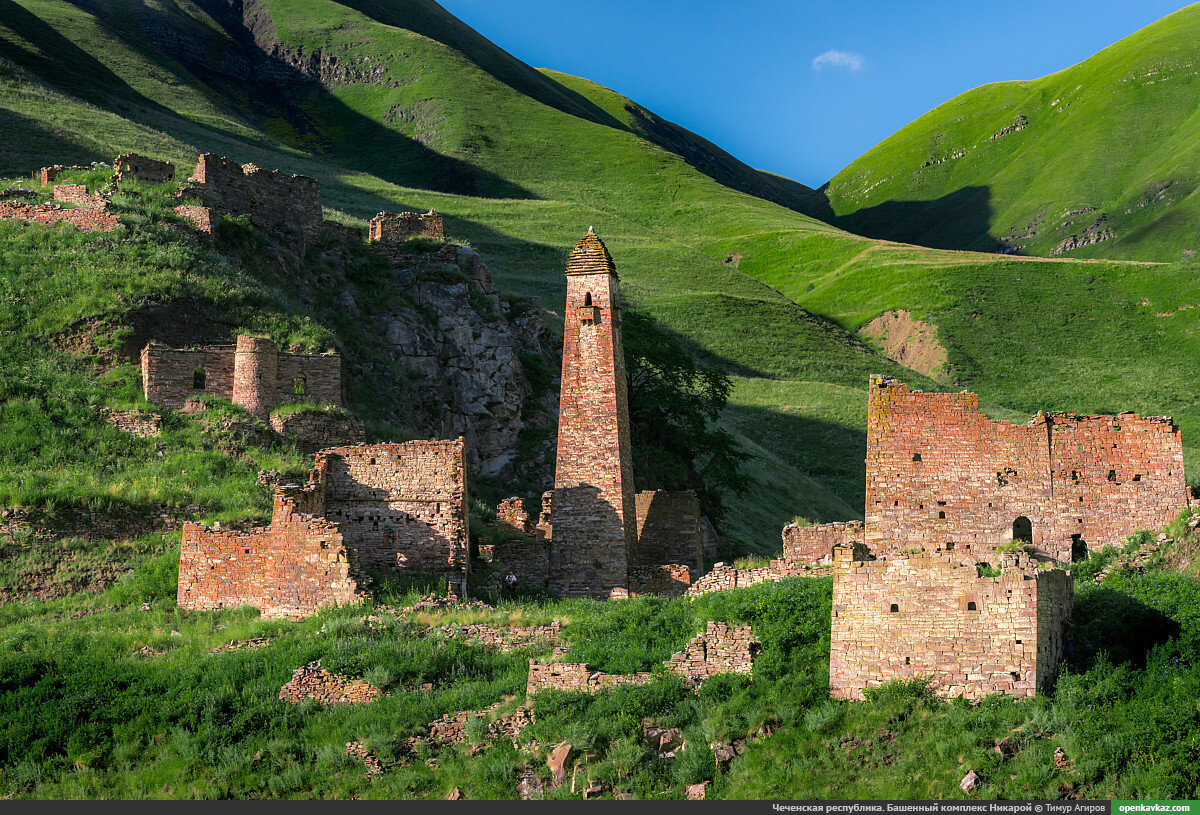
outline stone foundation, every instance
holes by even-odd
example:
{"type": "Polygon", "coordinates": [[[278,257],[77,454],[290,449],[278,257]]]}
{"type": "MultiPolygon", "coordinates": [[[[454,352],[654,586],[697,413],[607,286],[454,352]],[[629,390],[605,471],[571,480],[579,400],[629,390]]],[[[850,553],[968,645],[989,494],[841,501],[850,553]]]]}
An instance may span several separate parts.
{"type": "Polygon", "coordinates": [[[60,223],[66,223],[80,231],[111,231],[122,227],[118,218],[105,209],[66,209],[56,204],[40,204],[34,205],[8,201],[0,201],[0,220],[18,220],[50,226],[60,223]]]}
{"type": "MultiPolygon", "coordinates": [[[[760,648],[750,626],[731,627],[725,623],[709,621],[705,633],[693,637],[683,651],[674,655],[663,663],[666,669],[681,676],[695,684],[701,683],[709,676],[719,673],[751,674],[753,660],[760,648]]],[[[645,684],[655,679],[655,673],[643,672],[632,675],[613,675],[591,670],[585,663],[540,663],[531,659],[526,693],[527,698],[544,689],[593,693],[621,685],[632,684],[645,684]]]]}
{"type": "Polygon", "coordinates": [[[382,691],[360,679],[355,679],[345,675],[329,672],[321,669],[319,660],[294,671],[291,680],[282,687],[279,694],[281,700],[297,704],[305,699],[313,699],[326,706],[368,703],[372,702],[382,695],[382,691]]]}

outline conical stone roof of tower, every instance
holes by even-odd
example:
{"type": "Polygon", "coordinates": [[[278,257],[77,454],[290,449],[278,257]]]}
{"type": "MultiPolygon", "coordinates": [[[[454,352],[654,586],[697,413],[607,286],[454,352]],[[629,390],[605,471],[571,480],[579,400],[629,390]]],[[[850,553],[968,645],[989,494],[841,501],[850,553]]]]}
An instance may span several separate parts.
{"type": "Polygon", "coordinates": [[[566,275],[593,274],[606,273],[616,275],[615,265],[607,249],[593,229],[589,228],[588,232],[570,254],[566,275]]]}

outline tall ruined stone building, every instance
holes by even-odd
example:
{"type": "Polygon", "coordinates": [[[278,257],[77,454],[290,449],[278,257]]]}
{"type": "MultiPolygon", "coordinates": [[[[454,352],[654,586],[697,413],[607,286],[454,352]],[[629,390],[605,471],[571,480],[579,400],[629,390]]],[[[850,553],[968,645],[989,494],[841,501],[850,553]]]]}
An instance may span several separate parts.
{"type": "Polygon", "coordinates": [[[633,561],[637,534],[626,375],[621,337],[618,279],[613,259],[592,229],[574,249],[568,263],[558,444],[553,502],[553,532],[550,555],[550,588],[558,596],[608,597],[614,588],[627,589],[629,567],[633,561]]]}

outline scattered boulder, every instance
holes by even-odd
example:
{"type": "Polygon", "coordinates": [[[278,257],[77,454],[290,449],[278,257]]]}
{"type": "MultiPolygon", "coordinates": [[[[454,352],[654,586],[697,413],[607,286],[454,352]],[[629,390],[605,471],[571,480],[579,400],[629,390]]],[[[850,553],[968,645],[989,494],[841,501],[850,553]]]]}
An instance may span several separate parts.
{"type": "Polygon", "coordinates": [[[1017,754],[1018,750],[1018,746],[1014,740],[1008,736],[996,742],[995,751],[1004,758],[1011,758],[1017,754]]]}
{"type": "Polygon", "coordinates": [[[518,769],[518,780],[517,787],[519,796],[523,800],[537,799],[542,797],[543,789],[543,783],[532,766],[527,763],[518,769]]]}
{"type": "Polygon", "coordinates": [[[968,793],[976,789],[986,783],[986,779],[972,770],[967,773],[960,782],[960,788],[964,793],[968,793]]]}
{"type": "Polygon", "coordinates": [[[602,781],[598,780],[594,780],[589,782],[588,786],[584,789],[583,794],[584,799],[594,798],[608,791],[608,786],[602,781]]]}
{"type": "Polygon", "coordinates": [[[445,800],[463,800],[465,796],[463,794],[459,787],[455,787],[446,796],[445,800]]]}
{"type": "Polygon", "coordinates": [[[697,784],[689,785],[686,790],[687,800],[705,800],[707,789],[711,782],[705,781],[697,784]]]}
{"type": "Polygon", "coordinates": [[[717,766],[722,767],[731,762],[738,753],[732,745],[728,745],[721,742],[716,742],[709,746],[714,755],[717,766]]]}
{"type": "Polygon", "coordinates": [[[573,746],[569,743],[563,743],[553,750],[547,760],[547,764],[552,774],[552,785],[556,787],[565,783],[567,772],[566,766],[574,754],[573,746]]]}
{"type": "Polygon", "coordinates": [[[1053,760],[1056,767],[1061,768],[1067,768],[1070,766],[1070,762],[1063,748],[1060,746],[1055,749],[1053,760]]]}

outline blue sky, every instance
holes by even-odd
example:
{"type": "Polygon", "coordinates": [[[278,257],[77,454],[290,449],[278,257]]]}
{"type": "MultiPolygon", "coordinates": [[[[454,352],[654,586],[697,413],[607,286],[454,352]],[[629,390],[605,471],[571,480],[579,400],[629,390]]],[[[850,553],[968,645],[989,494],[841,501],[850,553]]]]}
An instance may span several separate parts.
{"type": "Polygon", "coordinates": [[[1186,4],[1178,0],[777,0],[590,0],[438,0],[446,9],[525,62],[593,79],[715,142],[747,163],[817,187],[880,140],[954,95],[988,82],[1039,77],[1072,65],[1186,4]]]}

